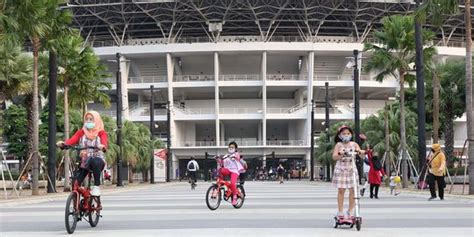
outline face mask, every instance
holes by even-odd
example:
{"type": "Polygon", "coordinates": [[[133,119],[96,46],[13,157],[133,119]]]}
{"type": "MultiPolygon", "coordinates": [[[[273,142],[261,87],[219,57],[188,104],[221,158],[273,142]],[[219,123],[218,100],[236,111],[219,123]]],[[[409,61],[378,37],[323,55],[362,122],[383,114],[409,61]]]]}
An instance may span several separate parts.
{"type": "Polygon", "coordinates": [[[86,128],[89,129],[89,130],[94,128],[95,127],[95,123],[93,122],[86,122],[85,125],[86,128]]]}
{"type": "Polygon", "coordinates": [[[234,153],[235,151],[236,150],[232,148],[228,148],[228,152],[230,153],[234,153]]]}
{"type": "Polygon", "coordinates": [[[352,137],[352,135],[339,135],[339,137],[342,141],[342,142],[346,143],[350,141],[352,137]]]}

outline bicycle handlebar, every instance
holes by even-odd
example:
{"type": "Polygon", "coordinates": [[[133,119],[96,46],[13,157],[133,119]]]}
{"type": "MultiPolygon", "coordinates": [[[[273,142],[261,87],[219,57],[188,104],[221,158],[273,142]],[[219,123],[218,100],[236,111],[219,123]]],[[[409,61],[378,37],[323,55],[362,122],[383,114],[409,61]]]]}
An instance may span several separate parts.
{"type": "Polygon", "coordinates": [[[59,146],[60,148],[60,149],[64,150],[73,149],[78,151],[90,149],[97,150],[97,151],[101,150],[105,152],[105,148],[103,149],[101,149],[97,147],[91,146],[83,147],[76,145],[71,145],[63,144],[59,146]]]}

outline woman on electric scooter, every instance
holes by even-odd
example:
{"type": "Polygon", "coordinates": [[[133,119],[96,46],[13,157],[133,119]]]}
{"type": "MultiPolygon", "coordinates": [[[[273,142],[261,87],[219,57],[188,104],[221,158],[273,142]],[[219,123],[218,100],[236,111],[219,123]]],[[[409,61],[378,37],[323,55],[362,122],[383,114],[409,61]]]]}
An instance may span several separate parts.
{"type": "Polygon", "coordinates": [[[343,220],[344,218],[353,219],[353,215],[352,215],[355,204],[354,184],[358,179],[358,170],[353,168],[352,159],[354,159],[353,154],[354,152],[358,154],[365,154],[365,151],[361,150],[358,144],[353,141],[354,134],[352,129],[346,125],[339,128],[334,140],[336,144],[333,151],[332,157],[336,162],[332,183],[338,190],[337,200],[338,206],[338,211],[337,216],[338,220],[343,220]],[[349,207],[345,217],[343,211],[344,195],[346,189],[349,189],[349,207]],[[354,180],[354,171],[356,180],[354,180]]]}
{"type": "Polygon", "coordinates": [[[240,173],[244,171],[244,167],[240,161],[240,155],[237,149],[238,147],[236,142],[230,142],[228,146],[228,154],[223,157],[223,166],[220,170],[219,174],[221,179],[227,176],[230,176],[231,182],[231,189],[233,197],[232,200],[232,205],[237,205],[237,181],[239,177],[240,173]]]}
{"type": "Polygon", "coordinates": [[[71,138],[66,141],[61,141],[56,144],[60,147],[67,145],[74,145],[78,144],[82,147],[95,147],[98,149],[92,149],[82,150],[81,153],[82,161],[80,167],[80,171],[78,179],[80,185],[91,169],[94,177],[94,186],[91,187],[91,196],[100,196],[100,189],[99,187],[101,183],[100,177],[101,173],[105,166],[105,157],[104,152],[108,146],[108,139],[100,114],[94,111],[85,112],[84,119],[84,124],[83,128],[77,131],[71,138]]]}

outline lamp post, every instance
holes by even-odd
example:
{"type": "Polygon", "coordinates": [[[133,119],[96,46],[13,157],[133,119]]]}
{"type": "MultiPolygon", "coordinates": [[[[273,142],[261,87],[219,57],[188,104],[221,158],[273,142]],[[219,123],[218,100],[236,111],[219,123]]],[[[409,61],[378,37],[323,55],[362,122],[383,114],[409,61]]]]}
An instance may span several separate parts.
{"type": "MultiPolygon", "coordinates": [[[[328,144],[330,141],[329,131],[330,123],[329,118],[330,120],[329,109],[329,82],[325,82],[325,128],[327,139],[328,144]]],[[[330,162],[328,162],[326,166],[326,181],[329,182],[331,181],[330,176],[331,169],[330,166],[330,162]]]]}
{"type": "MultiPolygon", "coordinates": [[[[353,56],[354,64],[353,71],[354,79],[353,77],[354,83],[354,131],[355,141],[359,146],[361,145],[360,134],[360,104],[359,83],[359,64],[358,66],[359,58],[359,51],[357,50],[353,50],[353,56]]],[[[359,174],[362,173],[362,162],[358,162],[358,167],[357,167],[359,174]]],[[[361,185],[362,177],[362,176],[359,176],[359,182],[361,185]]]]}
{"type": "Polygon", "coordinates": [[[57,85],[57,57],[55,51],[50,51],[49,56],[49,104],[48,127],[49,125],[48,132],[48,177],[49,175],[47,191],[49,193],[55,193],[56,191],[55,183],[56,179],[56,130],[56,107],[57,97],[56,93],[57,85]]]}
{"type": "Polygon", "coordinates": [[[151,98],[150,101],[150,135],[152,147],[152,154],[150,164],[150,183],[153,184],[155,183],[154,176],[154,126],[155,128],[154,121],[154,87],[152,84],[150,87],[151,98]]]}
{"type": "MultiPolygon", "coordinates": [[[[424,90],[424,73],[423,52],[422,27],[419,21],[415,19],[415,35],[416,57],[415,61],[416,65],[416,73],[417,105],[417,111],[418,119],[417,117],[418,133],[418,150],[419,164],[420,170],[424,167],[425,163],[426,149],[426,138],[425,129],[426,117],[425,113],[424,90]]],[[[420,0],[416,0],[416,7],[418,8],[420,4],[420,0]]],[[[418,177],[422,178],[423,176],[418,177]]]]}
{"type": "Polygon", "coordinates": [[[311,101],[311,124],[310,122],[311,130],[310,134],[311,138],[311,148],[310,153],[311,151],[310,158],[310,172],[311,178],[310,176],[310,181],[314,181],[314,109],[315,105],[314,100],[313,98],[311,101]]]}
{"type": "Polygon", "coordinates": [[[167,108],[167,152],[166,171],[166,182],[170,182],[170,174],[171,164],[170,166],[171,156],[172,154],[170,149],[171,145],[171,141],[170,130],[171,132],[170,125],[171,124],[170,117],[170,101],[167,101],[166,110],[167,108]]]}
{"type": "Polygon", "coordinates": [[[121,171],[122,167],[122,157],[123,155],[122,142],[122,95],[121,72],[120,63],[121,55],[120,53],[116,53],[117,63],[116,81],[117,87],[116,85],[117,97],[117,133],[116,131],[117,139],[117,144],[119,148],[119,152],[117,154],[117,186],[123,186],[122,179],[121,171]]]}

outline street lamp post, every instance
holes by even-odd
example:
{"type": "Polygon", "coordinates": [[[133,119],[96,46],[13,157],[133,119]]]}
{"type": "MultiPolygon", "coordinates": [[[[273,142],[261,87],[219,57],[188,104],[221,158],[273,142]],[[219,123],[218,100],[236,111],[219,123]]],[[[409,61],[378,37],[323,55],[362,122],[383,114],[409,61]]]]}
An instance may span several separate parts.
{"type": "Polygon", "coordinates": [[[151,98],[150,101],[150,135],[152,147],[152,151],[150,165],[150,183],[153,184],[155,183],[154,176],[154,126],[155,128],[154,121],[154,87],[152,84],[150,87],[151,98]]]}
{"type": "Polygon", "coordinates": [[[122,144],[122,95],[121,72],[120,63],[121,55],[120,53],[116,53],[117,63],[116,84],[117,84],[116,88],[117,94],[117,133],[116,131],[117,139],[117,144],[119,148],[119,152],[117,154],[117,186],[123,186],[122,179],[121,171],[122,167],[122,157],[123,153],[122,144]]]}
{"type": "Polygon", "coordinates": [[[311,142],[310,167],[310,172],[311,178],[310,176],[310,181],[314,181],[314,109],[315,105],[314,103],[314,99],[312,99],[311,102],[311,125],[310,123],[311,127],[311,142]]]}
{"type": "MultiPolygon", "coordinates": [[[[424,90],[424,74],[423,55],[422,28],[420,22],[417,20],[415,20],[415,35],[416,57],[415,63],[416,67],[416,77],[417,99],[417,111],[418,119],[417,117],[418,125],[418,149],[419,165],[421,171],[425,164],[426,148],[426,138],[425,129],[426,117],[425,113],[424,90]]],[[[416,0],[416,5],[418,9],[421,1],[416,0]]],[[[423,176],[418,177],[422,178],[423,176]]]]}
{"type": "MultiPolygon", "coordinates": [[[[329,82],[325,82],[325,129],[327,138],[327,142],[330,142],[329,130],[330,124],[330,120],[329,122],[330,117],[329,112],[329,82]]],[[[326,166],[326,181],[329,182],[331,181],[330,176],[331,169],[330,166],[330,162],[328,162],[326,166]]]]}
{"type": "Polygon", "coordinates": [[[48,127],[49,125],[48,132],[48,177],[49,175],[48,183],[47,192],[52,193],[56,192],[55,182],[56,180],[56,143],[56,108],[57,98],[56,94],[57,80],[57,56],[54,51],[50,51],[49,56],[49,104],[48,127]]]}
{"type": "Polygon", "coordinates": [[[170,180],[170,175],[171,163],[170,165],[171,160],[171,156],[172,154],[170,149],[171,145],[171,138],[170,134],[171,130],[170,127],[171,123],[170,118],[170,101],[167,101],[167,107],[166,105],[167,113],[167,152],[166,171],[166,182],[169,182],[170,180]]]}
{"type": "MultiPolygon", "coordinates": [[[[358,63],[359,59],[359,51],[357,50],[353,50],[354,68],[353,67],[354,77],[354,122],[355,142],[360,146],[360,114],[360,105],[359,84],[359,67],[358,63]]],[[[359,162],[358,169],[359,174],[363,173],[362,172],[362,162],[359,162]]],[[[361,183],[362,176],[360,175],[359,178],[359,183],[361,183]]]]}

